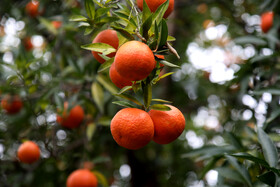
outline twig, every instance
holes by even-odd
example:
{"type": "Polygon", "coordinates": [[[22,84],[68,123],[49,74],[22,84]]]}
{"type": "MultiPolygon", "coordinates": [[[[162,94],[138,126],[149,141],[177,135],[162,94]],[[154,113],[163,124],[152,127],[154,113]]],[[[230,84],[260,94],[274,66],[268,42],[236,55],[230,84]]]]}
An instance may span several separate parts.
{"type": "Polygon", "coordinates": [[[131,1],[133,0],[130,0],[131,5],[132,4],[132,8],[135,12],[136,14],[137,22],[138,30],[140,30],[140,26],[139,13],[137,10],[135,5],[134,2],[131,1]]]}
{"type": "Polygon", "coordinates": [[[144,42],[146,43],[148,41],[140,34],[138,29],[136,29],[135,32],[136,36],[144,42]]]}

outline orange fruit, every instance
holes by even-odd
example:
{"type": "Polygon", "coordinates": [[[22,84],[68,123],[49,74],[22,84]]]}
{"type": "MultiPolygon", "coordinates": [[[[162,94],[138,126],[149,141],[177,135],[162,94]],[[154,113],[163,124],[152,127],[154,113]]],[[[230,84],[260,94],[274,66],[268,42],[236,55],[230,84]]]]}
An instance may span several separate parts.
{"type": "Polygon", "coordinates": [[[180,110],[173,106],[169,105],[168,106],[172,109],[168,111],[151,110],[150,109],[149,114],[153,122],[155,130],[153,140],[154,141],[159,144],[167,144],[173,141],[179,137],[183,131],[185,127],[185,119],[183,115],[180,110]]]}
{"type": "Polygon", "coordinates": [[[156,66],[156,62],[153,53],[149,47],[149,46],[141,42],[137,41],[129,41],[122,45],[118,50],[116,54],[114,64],[115,62],[115,67],[117,71],[120,75],[121,76],[130,81],[136,81],[144,79],[150,74],[155,67],[156,66]]]}
{"type": "MultiPolygon", "coordinates": [[[[118,48],[119,44],[119,40],[117,34],[117,32],[113,30],[107,29],[108,30],[101,31],[95,38],[92,43],[105,43],[109,45],[110,45],[116,49],[118,48]]],[[[105,60],[100,56],[97,54],[102,54],[94,51],[92,51],[92,53],[95,59],[101,64],[105,62],[105,60]]],[[[115,56],[116,52],[106,55],[111,58],[115,56]]]]}
{"type": "Polygon", "coordinates": [[[33,0],[28,3],[27,4],[25,8],[27,14],[32,17],[36,17],[40,14],[39,11],[39,1],[33,0]]]}
{"type": "Polygon", "coordinates": [[[33,45],[31,41],[31,38],[30,37],[26,37],[25,39],[24,37],[23,44],[24,46],[27,51],[31,51],[29,50],[33,49],[33,45]]]}
{"type": "MultiPolygon", "coordinates": [[[[155,12],[159,6],[165,2],[167,1],[165,0],[146,0],[146,3],[151,11],[151,12],[155,12]]],[[[174,0],[170,0],[168,8],[165,13],[164,16],[164,18],[167,18],[172,12],[174,8],[174,0]]],[[[142,11],[143,9],[143,0],[137,0],[137,5],[142,11]]]]}
{"type": "Polygon", "coordinates": [[[79,105],[74,106],[68,113],[68,104],[66,101],[64,104],[64,110],[62,116],[58,115],[57,116],[57,122],[63,126],[63,127],[70,128],[75,128],[79,126],[82,122],[84,118],[84,113],[83,108],[79,105]]]}
{"type": "Polygon", "coordinates": [[[76,170],[69,175],[67,179],[67,187],[97,187],[98,183],[98,181],[96,177],[90,170],[86,169],[79,169],[77,170],[76,170]]]}
{"type": "Polygon", "coordinates": [[[121,89],[126,86],[131,86],[132,84],[132,82],[126,79],[119,75],[120,74],[116,71],[115,67],[115,64],[113,63],[110,68],[109,75],[111,80],[117,87],[121,89]]]}
{"type": "Polygon", "coordinates": [[[266,33],[269,31],[273,24],[273,20],[274,14],[273,12],[266,12],[262,14],[261,17],[261,25],[260,25],[263,32],[266,33]]]}
{"type": "Polygon", "coordinates": [[[152,139],[154,134],[154,127],[153,122],[148,113],[142,110],[134,108],[127,108],[120,110],[114,117],[111,122],[111,127],[110,125],[111,133],[114,139],[119,145],[128,149],[136,150],[141,148],[148,144],[152,139]]]}
{"type": "Polygon", "coordinates": [[[30,164],[37,161],[40,157],[40,150],[37,144],[31,141],[27,141],[23,143],[22,143],[18,149],[17,153],[18,157],[21,162],[30,164]]]}
{"type": "Polygon", "coordinates": [[[21,109],[23,105],[22,102],[22,101],[19,96],[15,96],[8,95],[4,96],[4,97],[1,102],[1,107],[5,110],[7,114],[14,114],[18,113],[21,109]]]}
{"type": "Polygon", "coordinates": [[[52,21],[51,24],[52,24],[54,28],[59,29],[61,27],[62,23],[61,21],[52,21]]]}

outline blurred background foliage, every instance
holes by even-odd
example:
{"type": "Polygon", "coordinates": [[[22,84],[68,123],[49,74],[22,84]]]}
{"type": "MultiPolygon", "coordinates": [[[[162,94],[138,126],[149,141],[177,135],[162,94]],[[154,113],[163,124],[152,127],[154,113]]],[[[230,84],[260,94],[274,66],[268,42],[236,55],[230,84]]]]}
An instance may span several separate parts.
{"type": "Polygon", "coordinates": [[[117,145],[111,136],[109,126],[111,119],[120,108],[110,103],[116,100],[112,93],[117,89],[105,84],[110,82],[106,76],[97,72],[100,65],[92,56],[90,52],[80,48],[81,45],[88,44],[101,29],[96,29],[90,34],[84,35],[83,25],[68,21],[72,15],[86,15],[83,1],[75,0],[40,1],[40,17],[28,16],[24,8],[29,1],[1,0],[0,13],[0,95],[1,99],[7,94],[18,94],[23,99],[24,107],[18,114],[8,115],[2,110],[0,114],[0,186],[65,186],[66,177],[75,169],[85,166],[97,172],[100,186],[188,186],[192,187],[217,186],[275,186],[279,184],[278,156],[279,140],[279,81],[279,24],[275,24],[267,34],[262,33],[260,26],[260,16],[263,12],[275,10],[274,23],[279,22],[279,2],[272,0],[261,1],[257,0],[175,0],[175,10],[168,20],[169,35],[174,36],[177,40],[172,44],[182,58],[178,60],[173,54],[166,57],[169,61],[181,66],[181,69],[172,69],[175,73],[170,77],[161,81],[154,89],[154,97],[173,101],[173,105],[179,108],[186,117],[186,129],[176,141],[168,145],[158,145],[152,141],[148,146],[136,151],[129,151],[117,145]],[[78,129],[70,130],[63,128],[56,123],[56,113],[62,106],[64,101],[71,101],[81,104],[85,111],[86,117],[83,123],[78,129]],[[16,151],[21,142],[27,139],[36,141],[41,149],[41,158],[39,162],[29,165],[19,163],[16,157],[16,151]],[[60,21],[61,26],[56,28],[52,21],[60,21]],[[101,94],[97,97],[91,95],[97,92],[101,94]],[[98,85],[92,90],[93,83],[98,85]]]}

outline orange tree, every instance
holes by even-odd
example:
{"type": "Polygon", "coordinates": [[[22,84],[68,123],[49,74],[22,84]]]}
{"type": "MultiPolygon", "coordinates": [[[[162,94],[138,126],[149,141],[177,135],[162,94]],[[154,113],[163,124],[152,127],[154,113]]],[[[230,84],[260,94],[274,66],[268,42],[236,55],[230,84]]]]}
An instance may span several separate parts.
{"type": "MultiPolygon", "coordinates": [[[[66,180],[75,182],[67,182],[68,186],[78,185],[71,175],[80,168],[92,170],[97,179],[100,186],[106,186],[110,184],[125,185],[131,177],[133,186],[146,185],[155,186],[161,183],[160,176],[165,174],[152,169],[156,162],[156,144],[149,145],[138,152],[129,151],[120,147],[114,142],[109,127],[111,119],[120,108],[116,106],[112,106],[111,102],[125,107],[136,108],[146,115],[151,127],[150,136],[145,144],[150,142],[154,134],[154,118],[149,116],[147,112],[151,110],[163,112],[154,116],[163,115],[167,118],[177,112],[180,116],[180,128],[175,132],[159,128],[159,135],[169,143],[177,138],[184,130],[185,121],[181,112],[173,107],[161,103],[171,103],[165,100],[152,97],[152,86],[173,73],[161,73],[163,67],[180,67],[158,57],[171,54],[180,57],[170,43],[176,39],[168,34],[168,27],[164,15],[169,6],[169,1],[163,3],[151,12],[147,4],[143,3],[142,12],[136,6],[136,2],[130,1],[123,3],[116,1],[84,1],[66,0],[61,2],[35,1],[11,2],[7,1],[1,8],[1,43],[3,47],[1,51],[2,58],[0,70],[1,82],[1,157],[1,183],[5,186],[62,186],[66,184],[66,180]],[[89,36],[94,36],[109,28],[117,33],[119,48],[103,39],[94,39],[92,44],[81,45],[93,40],[89,36]],[[120,91],[110,79],[109,68],[113,62],[117,75],[125,79],[130,84],[124,85],[120,91]],[[40,150],[40,157],[38,160],[38,150],[33,150],[36,145],[26,146],[31,141],[36,142],[40,150]],[[91,54],[79,48],[81,47],[90,50],[101,65],[95,61],[91,54]],[[84,35],[80,34],[82,28],[86,29],[84,35]],[[122,100],[115,100],[115,95],[122,100]],[[124,174],[122,168],[129,173],[124,174]],[[114,174],[115,170],[119,170],[118,174],[114,174]],[[116,57],[114,61],[114,55],[117,50],[116,57]]],[[[132,136],[125,143],[138,142],[137,136],[132,136]]],[[[92,185],[97,186],[93,180],[88,182],[92,185]]],[[[144,125],[141,130],[146,130],[144,125]]]]}
{"type": "MultiPolygon", "coordinates": [[[[184,154],[183,157],[196,159],[200,169],[199,176],[202,180],[210,170],[216,171],[218,175],[215,185],[246,186],[262,186],[264,185],[275,186],[279,185],[279,119],[279,52],[279,1],[251,2],[227,2],[222,0],[217,3],[210,0],[208,6],[218,6],[225,11],[226,19],[218,18],[204,21],[205,29],[213,27],[208,25],[209,23],[220,24],[225,24],[227,18],[232,20],[228,26],[228,36],[219,37],[213,42],[218,42],[222,49],[227,49],[230,57],[234,56],[234,51],[229,50],[232,45],[241,49],[252,49],[252,53],[245,53],[245,58],[231,59],[230,63],[239,63],[232,80],[222,84],[225,90],[219,94],[216,90],[215,102],[208,100],[209,104],[209,109],[203,107],[200,117],[207,115],[211,115],[211,111],[219,111],[220,120],[220,124],[213,129],[209,128],[200,133],[196,125],[192,125],[191,129],[199,134],[203,134],[208,141],[215,137],[219,137],[222,141],[218,143],[205,142],[204,146],[184,154]],[[225,44],[222,40],[227,37],[229,40],[225,44]],[[222,105],[219,100],[218,97],[225,101],[222,105]],[[233,24],[239,25],[233,28],[233,24]]],[[[212,74],[209,80],[214,81],[212,74]]],[[[206,10],[201,7],[198,11],[206,10]]],[[[203,45],[209,46],[209,42],[203,45]]],[[[205,77],[209,79],[209,74],[205,77]]],[[[207,10],[203,13],[207,14],[207,10]]]]}
{"type": "MultiPolygon", "coordinates": [[[[43,0],[32,5],[27,1],[15,1],[2,0],[0,8],[0,58],[0,93],[1,101],[0,124],[0,185],[5,186],[56,186],[75,185],[80,182],[80,172],[83,176],[89,176],[90,180],[80,184],[96,186],[96,178],[99,186],[190,186],[200,185],[218,186],[261,186],[265,184],[276,186],[278,182],[278,148],[279,136],[278,124],[279,118],[278,60],[279,1],[244,1],[206,0],[196,1],[176,0],[174,7],[175,12],[166,19],[165,10],[172,9],[172,1],[167,2],[160,7],[148,9],[147,6],[155,5],[157,1],[150,1],[141,5],[141,1],[96,1],[63,0],[50,2],[43,0]],[[164,103],[171,103],[182,111],[185,117],[187,128],[178,139],[178,134],[162,139],[154,140],[161,144],[177,139],[168,145],[159,145],[151,140],[154,136],[141,127],[141,122],[150,127],[151,121],[161,127],[168,125],[169,115],[175,114],[164,103]],[[226,80],[212,84],[208,81],[217,82],[217,75],[222,74],[220,66],[216,66],[212,69],[203,68],[207,63],[212,64],[213,55],[207,49],[213,47],[217,58],[221,56],[221,49],[226,51],[227,67],[236,73],[230,81],[226,80]],[[40,149],[40,157],[37,161],[36,146],[28,147],[33,151],[31,164],[20,163],[21,147],[28,140],[33,141],[40,149]],[[141,69],[141,56],[151,63],[145,65],[155,64],[154,68],[141,69]],[[139,132],[127,128],[135,118],[139,125],[139,132]],[[124,44],[128,45],[134,39],[141,43],[141,48],[130,45],[117,52],[124,44]],[[136,147],[135,140],[142,148],[138,150],[129,150],[120,146],[136,147]],[[114,41],[101,37],[104,32],[109,32],[114,41]],[[144,130],[148,138],[141,139],[135,132],[142,134],[144,130]],[[132,48],[141,52],[126,56],[132,48]],[[179,61],[171,42],[181,57],[179,61]],[[203,65],[195,63],[200,59],[204,61],[203,65]],[[144,54],[148,51],[146,44],[153,53],[144,54]],[[241,51],[241,55],[233,58],[236,53],[241,51]],[[167,33],[173,33],[177,40],[167,33]],[[155,120],[152,116],[162,116],[155,120]],[[134,61],[138,63],[129,68],[134,61]],[[129,62],[125,67],[120,64],[129,62]],[[183,62],[182,69],[177,67],[183,62]],[[208,53],[205,57],[201,51],[208,53]],[[173,74],[168,70],[175,70],[173,74]],[[119,132],[124,129],[125,134],[119,132]]],[[[169,133],[173,135],[174,128],[168,130],[159,128],[157,135],[169,133]]],[[[179,120],[180,129],[183,120],[179,120]]]]}

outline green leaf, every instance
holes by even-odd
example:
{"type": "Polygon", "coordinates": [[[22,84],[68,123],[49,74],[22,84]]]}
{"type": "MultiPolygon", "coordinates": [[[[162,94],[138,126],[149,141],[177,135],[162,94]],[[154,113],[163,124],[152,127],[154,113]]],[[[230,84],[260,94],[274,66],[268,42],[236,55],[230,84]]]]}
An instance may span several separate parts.
{"type": "Polygon", "coordinates": [[[55,93],[54,96],[55,103],[59,110],[60,108],[61,112],[63,111],[64,107],[64,102],[62,98],[57,94],[59,93],[55,93]]]}
{"type": "Polygon", "coordinates": [[[257,164],[259,164],[265,167],[269,167],[268,163],[264,160],[257,157],[256,157],[244,152],[245,153],[241,152],[243,153],[237,153],[231,154],[231,156],[244,159],[249,160],[257,164]]]}
{"type": "Polygon", "coordinates": [[[143,106],[141,102],[136,99],[136,98],[131,95],[127,94],[116,94],[117,97],[120,97],[127,100],[131,101],[140,106],[143,106]]]}
{"type": "Polygon", "coordinates": [[[263,151],[263,152],[265,159],[271,167],[275,167],[276,169],[278,162],[278,155],[276,147],[268,135],[264,132],[262,128],[258,127],[257,136],[258,134],[258,139],[262,147],[263,151]]]}
{"type": "Polygon", "coordinates": [[[117,17],[106,17],[102,18],[98,18],[98,20],[96,17],[95,24],[96,26],[100,26],[100,27],[104,25],[105,24],[106,24],[118,21],[120,19],[117,17]]]}
{"type": "Polygon", "coordinates": [[[171,101],[160,99],[152,99],[152,101],[166,103],[173,103],[171,101]]]}
{"type": "Polygon", "coordinates": [[[277,118],[280,114],[280,107],[279,109],[272,111],[272,113],[270,115],[267,119],[265,123],[268,124],[270,123],[277,118]]]}
{"type": "Polygon", "coordinates": [[[119,12],[114,12],[114,14],[118,16],[118,17],[126,22],[127,23],[122,25],[126,26],[130,24],[131,26],[132,24],[132,30],[134,30],[137,26],[137,25],[134,20],[132,16],[131,15],[127,15],[123,13],[119,12]]]}
{"type": "Polygon", "coordinates": [[[210,158],[214,156],[224,155],[226,153],[233,153],[231,152],[235,151],[235,147],[231,145],[223,146],[219,146],[219,147],[210,145],[212,146],[205,146],[201,148],[193,150],[188,153],[182,155],[182,158],[186,158],[195,157],[197,158],[202,155],[204,156],[204,160],[206,158],[210,158]]]}
{"type": "Polygon", "coordinates": [[[118,95],[122,94],[131,89],[132,89],[132,86],[126,86],[124,87],[117,93],[118,95]]]}
{"type": "Polygon", "coordinates": [[[50,31],[52,34],[56,35],[57,33],[57,29],[55,29],[53,25],[52,25],[50,21],[44,18],[40,17],[39,19],[40,23],[46,27],[48,31],[50,31]]]}
{"type": "Polygon", "coordinates": [[[125,107],[132,108],[137,108],[135,106],[127,102],[123,101],[113,101],[115,102],[111,102],[114,104],[125,107]]]}
{"type": "Polygon", "coordinates": [[[165,13],[168,8],[169,4],[169,0],[166,1],[158,7],[159,8],[155,11],[154,16],[154,20],[159,23],[162,19],[165,13]]]}
{"type": "Polygon", "coordinates": [[[149,7],[148,6],[145,0],[143,0],[143,4],[142,17],[142,23],[146,22],[146,20],[152,16],[152,14],[149,7]]]}
{"type": "Polygon", "coordinates": [[[86,131],[87,137],[89,141],[92,139],[92,135],[93,136],[96,129],[96,125],[93,123],[91,123],[87,125],[87,130],[86,131]]]}
{"type": "Polygon", "coordinates": [[[172,109],[168,106],[161,104],[155,104],[150,107],[150,108],[154,110],[164,111],[168,111],[172,109]]]}
{"type": "Polygon", "coordinates": [[[106,0],[105,4],[107,4],[111,2],[113,0],[106,0]]]}
{"type": "Polygon", "coordinates": [[[275,186],[276,178],[275,173],[271,171],[270,171],[268,172],[267,172],[261,175],[257,176],[258,179],[264,183],[270,186],[275,186]]]}
{"type": "Polygon", "coordinates": [[[98,6],[102,8],[106,8],[104,5],[97,0],[93,0],[98,6]]]}
{"type": "Polygon", "coordinates": [[[247,185],[251,187],[253,186],[251,180],[250,176],[248,172],[245,167],[239,164],[235,158],[229,155],[224,156],[226,157],[229,162],[236,170],[239,174],[240,176],[247,185]]]}
{"type": "Polygon", "coordinates": [[[167,41],[169,42],[176,41],[176,38],[172,36],[168,36],[167,41]]]}
{"type": "Polygon", "coordinates": [[[131,34],[126,30],[120,27],[114,26],[112,26],[112,28],[120,33],[121,35],[130,40],[134,40],[134,38],[132,34],[131,34]]]}
{"type": "Polygon", "coordinates": [[[164,78],[173,74],[175,72],[171,72],[167,73],[159,77],[154,81],[155,83],[164,78]]]}
{"type": "Polygon", "coordinates": [[[268,43],[264,40],[258,37],[254,36],[241,36],[243,37],[239,37],[234,40],[235,43],[237,44],[244,45],[251,44],[258,45],[262,46],[267,44],[268,43]]]}
{"type": "Polygon", "coordinates": [[[94,82],[91,87],[91,90],[93,99],[97,106],[99,110],[103,113],[104,96],[104,93],[102,87],[96,82],[94,82]]]}
{"type": "Polygon", "coordinates": [[[168,36],[168,27],[166,21],[163,19],[162,18],[161,25],[161,31],[160,33],[158,46],[160,47],[166,44],[168,36]]]}
{"type": "Polygon", "coordinates": [[[148,84],[145,84],[143,88],[144,100],[144,105],[146,108],[150,108],[149,107],[151,103],[152,97],[152,87],[150,83],[146,83],[148,84]]]}
{"type": "Polygon", "coordinates": [[[87,14],[89,17],[89,18],[94,19],[95,15],[95,6],[93,0],[85,0],[85,7],[87,14]]]}
{"type": "Polygon", "coordinates": [[[87,21],[87,18],[83,16],[79,15],[74,15],[70,17],[69,21],[77,22],[82,21],[87,21]]]}
{"type": "Polygon", "coordinates": [[[90,27],[91,25],[87,22],[79,22],[78,27],[90,27]]]}
{"type": "Polygon", "coordinates": [[[146,40],[148,40],[149,36],[149,34],[148,34],[150,29],[152,25],[152,23],[153,19],[152,21],[153,16],[151,15],[143,24],[141,28],[142,33],[141,31],[141,33],[146,40]]]}
{"type": "Polygon", "coordinates": [[[269,60],[272,58],[274,58],[272,57],[276,55],[271,55],[265,56],[263,55],[259,56],[261,55],[257,55],[255,56],[249,60],[251,63],[262,62],[269,60]]]}
{"type": "Polygon", "coordinates": [[[234,170],[228,167],[218,167],[220,168],[215,168],[215,169],[219,174],[220,175],[225,178],[228,179],[242,183],[243,183],[243,181],[240,175],[234,170]]]}
{"type": "Polygon", "coordinates": [[[90,27],[86,27],[85,30],[84,34],[85,36],[91,34],[93,32],[94,28],[90,27]]]}
{"type": "Polygon", "coordinates": [[[230,144],[236,147],[236,149],[241,150],[245,149],[244,148],[241,141],[235,134],[231,132],[227,132],[226,135],[230,142],[230,144]]]}
{"type": "Polygon", "coordinates": [[[263,2],[260,6],[261,11],[262,10],[265,9],[270,5],[273,0],[265,0],[267,1],[263,1],[263,2]]]}
{"type": "Polygon", "coordinates": [[[165,60],[160,60],[160,64],[161,63],[169,67],[178,68],[180,68],[180,66],[173,64],[165,60]]]}
{"type": "Polygon", "coordinates": [[[159,29],[156,21],[155,20],[154,27],[155,40],[158,41],[159,35],[159,29]]]}
{"type": "Polygon", "coordinates": [[[92,162],[95,164],[104,163],[112,161],[111,160],[109,156],[107,156],[101,155],[103,156],[98,156],[98,157],[93,159],[92,162]]]}
{"type": "Polygon", "coordinates": [[[108,13],[111,8],[109,7],[107,8],[99,8],[96,10],[95,17],[96,18],[102,17],[104,15],[108,13]]]}
{"type": "Polygon", "coordinates": [[[98,53],[98,55],[106,61],[110,60],[111,58],[105,55],[98,53]]]}
{"type": "Polygon", "coordinates": [[[280,95],[280,89],[278,89],[274,88],[276,89],[272,88],[270,89],[266,89],[255,91],[252,92],[253,95],[262,95],[264,93],[269,93],[273,95],[280,95]]]}
{"type": "Polygon", "coordinates": [[[101,65],[98,70],[98,74],[99,73],[103,72],[110,68],[113,62],[114,62],[114,58],[111,58],[102,64],[101,65]]]}
{"type": "Polygon", "coordinates": [[[105,176],[101,173],[97,171],[93,171],[94,175],[97,177],[98,181],[98,184],[99,182],[102,186],[103,187],[109,187],[109,185],[105,176]]]}
{"type": "Polygon", "coordinates": [[[106,77],[102,75],[99,74],[96,78],[99,83],[107,90],[112,94],[116,94],[118,91],[118,90],[115,85],[110,81],[112,80],[110,80],[106,77]]]}
{"type": "Polygon", "coordinates": [[[221,156],[217,157],[213,157],[215,158],[211,159],[211,161],[207,163],[207,164],[203,169],[202,173],[199,178],[202,179],[203,179],[206,174],[209,170],[213,169],[218,160],[220,160],[221,156]]]}
{"type": "Polygon", "coordinates": [[[81,46],[81,48],[92,51],[103,53],[105,55],[107,55],[111,53],[116,52],[116,49],[113,47],[107,44],[103,43],[90,43],[92,44],[88,44],[81,46]]]}

